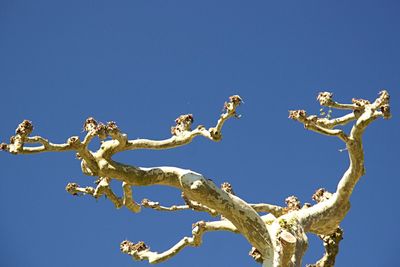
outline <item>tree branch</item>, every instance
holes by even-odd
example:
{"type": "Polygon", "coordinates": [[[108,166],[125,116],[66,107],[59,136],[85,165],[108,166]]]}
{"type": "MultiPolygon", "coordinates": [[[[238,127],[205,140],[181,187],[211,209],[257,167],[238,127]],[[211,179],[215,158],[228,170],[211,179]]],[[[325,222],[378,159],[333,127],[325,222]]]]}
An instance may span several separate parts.
{"type": "Polygon", "coordinates": [[[321,106],[325,106],[338,109],[347,110],[355,110],[359,108],[359,106],[358,105],[354,103],[355,101],[353,98],[353,104],[342,104],[334,101],[333,98],[333,94],[329,92],[320,92],[317,97],[317,99],[319,102],[321,106]]]}
{"type": "Polygon", "coordinates": [[[184,248],[188,246],[196,247],[201,245],[202,241],[202,237],[205,232],[216,231],[226,231],[237,232],[237,230],[231,222],[227,221],[221,221],[207,222],[201,221],[194,224],[192,232],[192,237],[184,237],[177,243],[169,249],[164,252],[160,253],[155,252],[151,251],[149,247],[143,242],[139,242],[135,244],[127,240],[123,241],[120,246],[121,251],[126,254],[131,255],[133,259],[138,260],[148,260],[152,264],[159,263],[165,261],[174,256],[178,253],[184,248]]]}
{"type": "Polygon", "coordinates": [[[323,257],[314,264],[310,264],[306,266],[308,267],[334,267],[336,259],[336,257],[339,251],[339,244],[340,242],[343,238],[343,231],[339,226],[336,231],[333,234],[329,235],[320,235],[318,236],[322,239],[325,251],[323,257]]]}
{"type": "Polygon", "coordinates": [[[215,127],[212,127],[207,130],[204,126],[200,125],[195,129],[191,131],[191,126],[193,122],[193,114],[182,115],[175,120],[176,126],[172,127],[171,131],[173,135],[171,138],[163,140],[155,140],[143,139],[129,140],[127,144],[122,150],[149,149],[167,149],[185,145],[191,142],[193,138],[200,135],[214,141],[219,141],[223,138],[221,132],[224,124],[230,117],[239,117],[236,113],[236,108],[241,104],[242,100],[237,94],[229,98],[229,102],[225,103],[224,110],[225,112],[219,118],[215,127]]]}
{"type": "Polygon", "coordinates": [[[81,188],[78,184],[74,183],[68,183],[65,189],[69,193],[75,196],[84,195],[90,195],[97,199],[104,195],[114,204],[117,209],[121,208],[123,204],[122,200],[116,196],[116,195],[111,189],[109,186],[109,181],[110,179],[106,177],[101,177],[98,184],[96,188],[90,187],[81,188]]]}
{"type": "Polygon", "coordinates": [[[302,110],[290,110],[289,113],[289,118],[300,122],[303,123],[305,128],[321,134],[331,136],[335,136],[339,137],[342,141],[347,142],[348,138],[348,137],[342,130],[338,129],[332,129],[323,127],[321,121],[318,121],[318,117],[314,115],[312,116],[307,116],[306,111],[302,110]]]}
{"type": "Polygon", "coordinates": [[[98,185],[95,190],[93,187],[89,187],[81,188],[78,184],[74,183],[69,183],[66,187],[67,192],[73,195],[80,195],[78,194],[87,195],[91,195],[97,199],[103,195],[106,195],[107,198],[111,200],[117,209],[121,208],[122,206],[126,206],[130,210],[135,213],[140,212],[140,206],[133,200],[132,195],[132,191],[131,186],[124,182],[122,185],[123,189],[123,195],[122,199],[117,197],[111,189],[109,184],[111,179],[107,177],[100,177],[98,181],[98,185]]]}
{"type": "Polygon", "coordinates": [[[176,211],[187,210],[192,209],[187,205],[173,205],[169,207],[163,206],[158,202],[155,202],[148,199],[143,199],[141,202],[142,207],[149,208],[159,211],[176,211]]]}
{"type": "MultiPolygon", "coordinates": [[[[318,234],[325,235],[329,235],[335,232],[339,224],[343,219],[350,208],[350,204],[349,200],[355,186],[361,176],[365,174],[364,163],[364,155],[362,145],[362,135],[367,126],[373,121],[379,117],[390,118],[389,94],[385,91],[381,91],[377,99],[371,104],[369,101],[361,99],[353,99],[353,105],[346,106],[346,109],[352,107],[355,115],[356,121],[351,130],[349,136],[340,134],[346,138],[340,138],[346,143],[346,147],[349,154],[350,161],[350,165],[348,169],[340,180],[338,184],[336,192],[327,200],[319,203],[307,209],[298,211],[298,215],[303,225],[305,230],[318,234]]],[[[311,116],[307,117],[304,111],[293,111],[290,116],[299,121],[304,123],[308,123],[312,124],[316,119],[311,116]]],[[[330,94],[325,93],[325,99],[320,93],[319,100],[322,105],[327,105],[332,102],[330,94]]]]}

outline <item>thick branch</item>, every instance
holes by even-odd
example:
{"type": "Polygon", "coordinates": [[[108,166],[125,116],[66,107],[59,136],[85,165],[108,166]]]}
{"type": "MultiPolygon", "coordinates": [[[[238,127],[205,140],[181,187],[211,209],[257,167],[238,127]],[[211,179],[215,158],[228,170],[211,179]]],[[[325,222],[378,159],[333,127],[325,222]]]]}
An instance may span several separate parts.
{"type": "Polygon", "coordinates": [[[279,217],[285,213],[285,209],[283,207],[275,205],[263,203],[259,203],[257,204],[249,204],[255,211],[260,212],[264,212],[273,214],[275,217],[279,217]]]}
{"type": "MultiPolygon", "coordinates": [[[[352,128],[349,136],[339,133],[347,138],[340,138],[346,143],[346,147],[349,154],[350,162],[350,166],[341,179],[338,184],[336,192],[326,201],[321,202],[307,209],[303,210],[297,212],[306,231],[310,231],[317,234],[329,235],[336,231],[339,224],[343,219],[350,207],[349,200],[355,186],[361,176],[365,174],[364,163],[364,156],[362,144],[362,135],[368,125],[373,121],[379,117],[390,118],[389,94],[385,91],[382,91],[377,99],[371,104],[369,101],[360,99],[353,99],[353,105],[356,121],[352,128]]],[[[312,120],[317,120],[311,116],[307,117],[304,111],[295,111],[291,113],[291,117],[306,124],[308,123],[312,124],[312,120]]],[[[320,104],[330,103],[330,95],[325,102],[320,104]]],[[[321,97],[318,98],[321,102],[321,97]]]]}
{"type": "Polygon", "coordinates": [[[322,127],[329,129],[331,129],[335,127],[336,126],[345,125],[354,120],[358,118],[357,117],[355,113],[353,112],[340,117],[331,119],[323,118],[318,118],[316,122],[316,123],[322,127]]]}
{"type": "MultiPolygon", "coordinates": [[[[285,208],[275,205],[263,203],[258,203],[256,204],[248,204],[257,212],[263,212],[270,213],[276,217],[280,217],[282,215],[286,213],[286,212],[285,208]]],[[[233,195],[235,195],[233,188],[231,184],[227,182],[225,182],[221,184],[221,189],[227,193],[233,195]]]]}

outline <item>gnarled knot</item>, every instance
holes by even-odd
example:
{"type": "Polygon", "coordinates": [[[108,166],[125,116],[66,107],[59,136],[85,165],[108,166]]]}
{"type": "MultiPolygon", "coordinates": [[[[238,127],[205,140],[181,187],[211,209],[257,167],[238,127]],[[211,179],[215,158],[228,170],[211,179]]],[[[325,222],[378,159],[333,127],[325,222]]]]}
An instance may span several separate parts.
{"type": "Polygon", "coordinates": [[[8,150],[8,145],[5,143],[1,143],[0,146],[0,150],[8,150]]]}
{"type": "Polygon", "coordinates": [[[136,244],[128,240],[125,240],[121,242],[120,247],[121,252],[123,253],[132,255],[138,252],[149,250],[149,247],[142,241],[140,241],[137,243],[136,244]]]}
{"type": "Polygon", "coordinates": [[[68,183],[66,187],[65,188],[66,191],[72,195],[77,196],[78,194],[77,188],[80,186],[76,183],[68,183]]]}
{"type": "Polygon", "coordinates": [[[312,199],[318,203],[329,199],[332,195],[333,194],[329,192],[324,188],[320,188],[313,194],[312,199]]]}
{"type": "Polygon", "coordinates": [[[364,107],[365,105],[369,105],[370,103],[370,101],[362,99],[357,99],[353,98],[352,100],[352,104],[353,103],[359,107],[364,107]]]}
{"type": "Polygon", "coordinates": [[[305,110],[289,110],[289,118],[295,120],[303,120],[307,118],[307,114],[305,110]]]}
{"type": "Polygon", "coordinates": [[[209,129],[210,134],[213,140],[215,141],[219,141],[222,139],[222,135],[221,132],[218,131],[217,128],[212,127],[212,128],[209,129]]]}
{"type": "Polygon", "coordinates": [[[286,202],[287,207],[284,208],[285,212],[288,213],[293,211],[300,210],[301,208],[301,204],[297,197],[293,195],[291,196],[290,196],[285,199],[285,204],[286,202]]]}
{"type": "Polygon", "coordinates": [[[381,106],[380,109],[383,115],[384,119],[387,119],[391,118],[390,108],[389,104],[385,104],[381,106]]]}
{"type": "Polygon", "coordinates": [[[332,98],[333,97],[333,93],[327,92],[320,92],[317,97],[318,102],[319,100],[320,105],[324,106],[328,106],[333,104],[334,102],[332,98]]]}
{"type": "Polygon", "coordinates": [[[28,120],[24,120],[23,122],[19,124],[15,132],[18,135],[24,136],[28,136],[33,130],[34,126],[33,128],[32,122],[28,120]]]}
{"type": "Polygon", "coordinates": [[[229,97],[230,102],[235,106],[235,107],[239,105],[243,102],[242,98],[238,95],[233,95],[229,97]]]}
{"type": "Polygon", "coordinates": [[[84,124],[83,127],[84,131],[88,132],[92,130],[95,130],[97,125],[98,125],[98,122],[92,117],[90,117],[86,119],[84,124]]]}
{"type": "Polygon", "coordinates": [[[182,132],[189,131],[191,130],[191,126],[194,121],[194,118],[192,114],[186,114],[180,116],[175,120],[176,126],[171,127],[171,134],[176,136],[177,135],[181,134],[182,132]]]}
{"type": "Polygon", "coordinates": [[[379,98],[382,104],[388,104],[390,99],[390,95],[389,94],[386,90],[383,90],[379,92],[379,98]]]}
{"type": "Polygon", "coordinates": [[[100,139],[104,139],[107,138],[108,132],[107,134],[107,129],[106,125],[102,124],[104,123],[99,122],[93,130],[94,130],[94,134],[98,136],[100,139]]]}
{"type": "Polygon", "coordinates": [[[238,118],[241,116],[237,115],[236,114],[236,107],[240,105],[243,101],[241,97],[238,95],[233,95],[229,97],[229,102],[225,102],[224,105],[223,111],[227,112],[228,114],[233,115],[238,118]]]}
{"type": "Polygon", "coordinates": [[[107,123],[107,131],[112,134],[113,133],[115,133],[119,132],[119,129],[116,123],[117,122],[111,121],[107,123]]]}
{"type": "Polygon", "coordinates": [[[69,146],[70,145],[71,147],[78,146],[76,145],[80,144],[80,140],[78,136],[71,136],[73,137],[68,138],[67,142],[69,146]]]}

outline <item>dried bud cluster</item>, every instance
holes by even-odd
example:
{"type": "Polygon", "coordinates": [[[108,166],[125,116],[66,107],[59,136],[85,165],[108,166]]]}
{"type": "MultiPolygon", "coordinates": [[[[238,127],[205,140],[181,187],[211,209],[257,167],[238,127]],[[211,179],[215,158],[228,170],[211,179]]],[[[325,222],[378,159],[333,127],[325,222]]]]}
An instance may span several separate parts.
{"type": "Polygon", "coordinates": [[[80,186],[78,184],[74,183],[68,183],[65,189],[66,191],[72,195],[77,196],[75,195],[79,195],[78,194],[77,188],[80,186]]]}
{"type": "Polygon", "coordinates": [[[232,187],[230,183],[226,182],[225,182],[221,184],[221,189],[226,192],[230,194],[235,195],[235,194],[232,187]]]}
{"type": "Polygon", "coordinates": [[[332,196],[332,193],[328,192],[325,188],[320,188],[313,194],[312,199],[318,203],[319,203],[328,199],[332,196]]]}
{"type": "Polygon", "coordinates": [[[191,126],[194,120],[193,115],[191,114],[186,114],[180,116],[175,120],[176,126],[171,127],[171,134],[176,136],[184,132],[189,131],[191,130],[191,126]]]}
{"type": "MultiPolygon", "coordinates": [[[[230,114],[235,114],[236,107],[240,105],[243,101],[241,97],[238,95],[234,95],[229,97],[229,102],[225,102],[224,105],[224,111],[230,114]]],[[[238,117],[240,116],[235,116],[238,117]]]]}
{"type": "Polygon", "coordinates": [[[234,95],[229,97],[230,102],[234,103],[232,104],[236,106],[237,106],[241,104],[243,102],[240,96],[238,95],[234,95]]]}
{"type": "Polygon", "coordinates": [[[71,146],[73,146],[80,143],[79,137],[77,136],[73,136],[69,138],[68,137],[67,143],[71,146]]]}
{"type": "Polygon", "coordinates": [[[117,124],[113,121],[111,121],[107,123],[107,131],[111,133],[116,132],[120,131],[119,130],[117,124]]]}
{"type": "Polygon", "coordinates": [[[332,98],[333,96],[333,94],[329,92],[320,92],[317,97],[317,99],[319,102],[321,106],[329,106],[333,104],[334,102],[332,98]]]}
{"type": "Polygon", "coordinates": [[[379,92],[379,99],[381,102],[381,104],[388,104],[390,99],[390,95],[389,94],[386,90],[383,90],[379,92]]]}
{"type": "Polygon", "coordinates": [[[324,245],[325,247],[330,246],[330,247],[335,246],[337,246],[339,242],[343,239],[343,231],[339,226],[334,233],[330,235],[320,235],[321,239],[324,241],[324,245]]]}
{"type": "Polygon", "coordinates": [[[300,210],[301,208],[301,204],[297,197],[292,195],[293,196],[290,196],[285,199],[285,204],[286,202],[287,207],[285,207],[286,214],[292,211],[300,210]]]}
{"type": "Polygon", "coordinates": [[[385,90],[381,90],[383,91],[379,92],[379,97],[377,100],[378,107],[379,106],[384,118],[384,119],[388,119],[391,117],[389,101],[390,100],[390,96],[388,92],[385,90]]]}
{"type": "Polygon", "coordinates": [[[15,132],[17,135],[28,136],[33,130],[33,126],[30,120],[24,120],[23,122],[19,124],[15,132]]]}
{"type": "Polygon", "coordinates": [[[263,262],[263,259],[261,253],[254,247],[253,246],[249,253],[249,257],[250,255],[256,262],[261,263],[263,262]]]}
{"type": "Polygon", "coordinates": [[[307,116],[306,111],[304,110],[290,110],[289,113],[289,118],[295,120],[305,119],[307,116]]]}
{"type": "Polygon", "coordinates": [[[352,100],[352,104],[353,103],[358,106],[360,107],[364,107],[365,105],[369,105],[370,103],[370,101],[362,99],[357,99],[353,98],[352,100]]]}
{"type": "Polygon", "coordinates": [[[95,129],[98,124],[96,120],[92,117],[88,117],[90,118],[87,118],[83,126],[84,131],[88,132],[94,129],[95,129]]]}
{"type": "Polygon", "coordinates": [[[384,104],[386,105],[382,105],[380,109],[383,115],[384,119],[387,119],[391,118],[390,107],[388,104],[384,104]]]}
{"type": "Polygon", "coordinates": [[[102,122],[97,122],[93,117],[89,117],[85,122],[83,126],[85,132],[93,132],[93,134],[98,136],[101,139],[105,139],[109,135],[113,136],[112,135],[120,132],[115,122],[113,121],[108,122],[106,126],[102,122]]]}
{"type": "Polygon", "coordinates": [[[140,241],[137,243],[136,244],[128,240],[124,240],[126,241],[121,242],[120,247],[121,252],[124,253],[128,254],[132,254],[143,251],[147,250],[150,248],[142,241],[140,241]]]}
{"type": "Polygon", "coordinates": [[[8,150],[8,145],[5,143],[1,143],[0,146],[0,150],[8,150]]]}

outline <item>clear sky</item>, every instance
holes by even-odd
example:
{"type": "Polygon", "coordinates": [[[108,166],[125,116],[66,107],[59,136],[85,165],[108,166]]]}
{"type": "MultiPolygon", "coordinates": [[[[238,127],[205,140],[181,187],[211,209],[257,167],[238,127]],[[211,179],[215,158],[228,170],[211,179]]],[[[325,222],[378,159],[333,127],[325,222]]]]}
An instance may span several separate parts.
{"type": "MultiPolygon", "coordinates": [[[[364,137],[366,174],[360,181],[352,197],[352,207],[342,225],[345,232],[336,266],[396,266],[400,244],[398,190],[400,183],[397,170],[399,145],[400,21],[400,3],[394,0],[332,1],[206,1],[33,1],[1,0],[0,5],[0,71],[1,113],[0,140],[7,141],[23,118],[33,120],[36,133],[56,142],[62,142],[72,135],[81,135],[83,121],[90,115],[104,122],[113,120],[132,138],[168,138],[175,118],[180,114],[194,113],[195,123],[211,126],[220,114],[223,103],[229,95],[240,94],[246,102],[240,107],[241,119],[229,121],[225,126],[223,142],[215,143],[199,138],[188,146],[166,151],[131,151],[115,157],[120,161],[138,166],[175,166],[192,169],[213,179],[217,185],[229,180],[239,196],[247,201],[283,204],[286,197],[295,194],[303,202],[311,202],[311,196],[318,187],[325,187],[332,191],[348,164],[347,153],[338,151],[345,146],[338,140],[309,132],[299,124],[288,119],[288,110],[302,108],[311,113],[319,113],[319,106],[315,99],[318,91],[333,91],[338,101],[349,102],[352,97],[374,99],[383,87],[391,93],[393,119],[386,121],[381,119],[370,126],[364,137]]],[[[83,186],[93,185],[94,178],[83,175],[73,153],[14,156],[2,153],[0,157],[0,267],[19,267],[148,266],[147,262],[133,262],[130,257],[119,252],[119,243],[126,238],[133,241],[144,240],[154,250],[161,251],[168,248],[185,235],[191,235],[191,224],[201,219],[210,220],[207,214],[184,212],[170,214],[147,210],[134,215],[126,209],[115,210],[112,204],[103,198],[97,201],[89,197],[74,198],[63,190],[67,182],[76,182],[83,186]]],[[[229,233],[206,234],[201,248],[188,248],[160,266],[258,266],[247,254],[251,247],[243,237],[229,233]]],[[[148,198],[166,204],[182,203],[176,190],[164,187],[134,188],[136,199],[148,198]]],[[[310,235],[310,247],[303,264],[313,262],[322,255],[322,244],[310,235]]],[[[120,183],[112,184],[120,193],[120,183]]],[[[333,116],[342,114],[333,110],[333,116]]]]}

